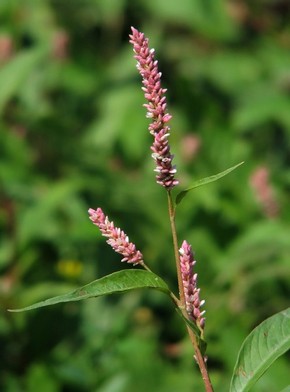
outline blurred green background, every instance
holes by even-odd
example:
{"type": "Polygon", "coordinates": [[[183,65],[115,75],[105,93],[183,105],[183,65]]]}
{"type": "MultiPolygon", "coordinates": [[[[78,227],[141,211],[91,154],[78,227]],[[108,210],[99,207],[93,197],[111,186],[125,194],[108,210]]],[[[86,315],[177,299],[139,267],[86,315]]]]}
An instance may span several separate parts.
{"type": "MultiPolygon", "coordinates": [[[[209,369],[216,391],[226,391],[240,345],[251,329],[267,317],[289,306],[290,214],[289,202],[290,184],[290,3],[286,0],[225,1],[221,0],[70,0],[0,0],[0,272],[0,296],[1,306],[0,329],[0,390],[11,392],[96,391],[100,392],[203,391],[201,379],[192,358],[193,352],[183,324],[165,296],[151,291],[136,291],[123,295],[60,305],[26,313],[10,314],[5,309],[20,307],[67,291],[125,267],[88,219],[87,209],[101,206],[117,226],[122,227],[145,256],[146,263],[176,290],[175,266],[173,260],[165,191],[155,184],[150,148],[151,136],[148,132],[140,80],[128,39],[131,24],[144,32],[155,49],[167,94],[169,111],[173,116],[171,127],[171,145],[182,189],[197,179],[217,173],[241,161],[246,163],[222,180],[194,191],[184,200],[177,213],[179,240],[187,239],[195,249],[202,297],[206,300],[206,338],[208,342],[209,369]]],[[[258,392],[279,391],[289,383],[289,368],[284,355],[253,389],[258,392]]]]}

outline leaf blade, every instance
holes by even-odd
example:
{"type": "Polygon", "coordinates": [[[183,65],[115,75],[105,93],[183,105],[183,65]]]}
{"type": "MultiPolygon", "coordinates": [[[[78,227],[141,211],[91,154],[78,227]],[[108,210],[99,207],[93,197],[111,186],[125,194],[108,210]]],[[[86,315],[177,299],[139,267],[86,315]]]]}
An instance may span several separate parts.
{"type": "Polygon", "coordinates": [[[234,166],[227,169],[219,173],[218,174],[203,178],[194,182],[191,186],[182,191],[177,194],[175,202],[177,206],[187,194],[190,191],[196,188],[218,180],[219,179],[223,177],[240,166],[245,162],[243,161],[234,166]]]}
{"type": "Polygon", "coordinates": [[[286,388],[279,392],[290,392],[290,386],[289,384],[286,388]]]}
{"type": "Polygon", "coordinates": [[[66,294],[54,297],[48,299],[20,309],[9,309],[10,312],[18,312],[36,309],[42,307],[48,306],[60,303],[76,301],[115,293],[119,293],[140,288],[153,288],[161,291],[169,295],[170,291],[167,285],[160,277],[149,271],[129,269],[131,270],[124,270],[116,272],[101,278],[73,291],[66,294]]]}
{"type": "Polygon", "coordinates": [[[289,308],[278,313],[267,319],[254,329],[248,336],[243,343],[240,350],[234,370],[230,387],[230,392],[247,392],[257,381],[276,359],[290,349],[290,308],[289,308]]]}

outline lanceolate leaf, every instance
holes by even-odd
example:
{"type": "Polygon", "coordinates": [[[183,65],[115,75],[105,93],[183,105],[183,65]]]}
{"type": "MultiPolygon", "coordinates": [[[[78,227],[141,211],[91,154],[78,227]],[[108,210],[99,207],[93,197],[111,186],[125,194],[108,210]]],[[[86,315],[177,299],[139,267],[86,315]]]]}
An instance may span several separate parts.
{"type": "Polygon", "coordinates": [[[263,322],[250,333],[243,343],[238,356],[230,386],[230,392],[247,392],[256,382],[275,360],[290,349],[290,308],[288,308],[267,319],[263,322]]]}
{"type": "Polygon", "coordinates": [[[151,272],[142,270],[132,270],[123,270],[101,278],[90,283],[69,293],[51,298],[20,309],[11,309],[10,312],[16,312],[25,311],[60,303],[83,300],[88,298],[97,297],[110,294],[123,292],[134,289],[143,288],[153,288],[162,291],[167,294],[171,293],[166,283],[158,276],[151,272]]]}
{"type": "Polygon", "coordinates": [[[244,163],[245,162],[240,162],[240,163],[226,170],[215,175],[203,178],[193,183],[193,185],[177,194],[176,199],[176,205],[178,205],[187,194],[190,191],[194,189],[203,185],[205,185],[211,182],[213,182],[223,177],[231,172],[244,163]]]}

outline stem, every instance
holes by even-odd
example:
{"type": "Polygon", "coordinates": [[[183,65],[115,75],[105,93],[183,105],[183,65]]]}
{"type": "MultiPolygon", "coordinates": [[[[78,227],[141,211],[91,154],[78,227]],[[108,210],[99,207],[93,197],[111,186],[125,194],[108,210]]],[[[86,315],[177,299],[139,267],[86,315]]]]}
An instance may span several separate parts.
{"type": "Polygon", "coordinates": [[[174,253],[176,265],[178,284],[179,293],[181,305],[184,306],[185,302],[183,284],[180,267],[179,256],[179,250],[178,245],[177,234],[175,224],[175,210],[172,198],[170,191],[167,192],[168,200],[168,205],[169,215],[171,227],[173,241],[174,253]]]}
{"type": "MultiPolygon", "coordinates": [[[[174,303],[176,307],[180,308],[181,307],[181,303],[180,301],[171,290],[170,292],[170,296],[174,303]]],[[[150,269],[150,267],[145,264],[143,260],[143,262],[139,264],[146,270],[150,272],[154,272],[150,269]]]]}
{"type": "Polygon", "coordinates": [[[187,330],[191,341],[195,351],[195,357],[201,373],[203,381],[204,381],[205,389],[206,392],[213,392],[213,388],[211,382],[207,369],[205,361],[203,355],[202,355],[198,345],[196,337],[191,329],[187,326],[187,330]]]}
{"type": "MultiPolygon", "coordinates": [[[[168,200],[168,208],[171,227],[173,242],[174,251],[176,266],[178,282],[178,286],[180,298],[179,300],[173,295],[176,298],[173,298],[176,304],[179,304],[179,307],[185,317],[188,318],[187,312],[185,310],[185,300],[183,284],[180,266],[178,243],[176,228],[175,223],[175,209],[170,190],[167,192],[168,200]]],[[[191,329],[187,325],[187,330],[195,352],[195,357],[200,370],[205,387],[205,392],[213,392],[213,388],[210,379],[207,369],[206,365],[205,360],[200,350],[197,340],[197,338],[191,329]]]]}

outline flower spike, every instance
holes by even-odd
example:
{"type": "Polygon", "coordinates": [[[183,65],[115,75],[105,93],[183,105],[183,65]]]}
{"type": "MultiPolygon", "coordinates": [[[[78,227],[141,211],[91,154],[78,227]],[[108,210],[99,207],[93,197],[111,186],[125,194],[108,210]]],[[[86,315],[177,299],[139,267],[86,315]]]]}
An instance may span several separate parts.
{"type": "Polygon", "coordinates": [[[97,226],[98,226],[103,236],[108,238],[106,242],[112,247],[115,251],[123,256],[122,262],[132,263],[134,265],[141,264],[139,265],[144,265],[142,253],[138,250],[136,248],[135,244],[131,243],[127,235],[119,228],[115,227],[113,221],[109,221],[108,217],[104,214],[101,208],[95,210],[91,208],[88,211],[90,216],[90,220],[97,226]]]}
{"type": "Polygon", "coordinates": [[[197,273],[193,273],[193,267],[196,263],[191,247],[187,242],[188,241],[183,241],[182,246],[179,251],[180,255],[180,265],[184,291],[186,311],[191,320],[195,321],[198,327],[203,331],[205,324],[205,319],[203,316],[205,312],[199,309],[204,305],[205,301],[204,300],[200,300],[199,296],[200,290],[197,286],[197,273]]]}
{"type": "Polygon", "coordinates": [[[174,156],[171,153],[168,138],[170,129],[168,123],[172,116],[167,111],[167,107],[165,93],[167,90],[161,87],[161,72],[158,71],[158,62],[154,56],[154,49],[149,49],[149,40],[140,32],[132,26],[132,33],[130,36],[130,41],[133,45],[133,48],[137,62],[137,68],[142,78],[144,95],[148,103],[143,105],[147,110],[146,117],[152,120],[149,126],[149,131],[154,137],[154,141],[151,149],[153,152],[152,157],[156,163],[156,182],[167,189],[169,191],[180,182],[175,177],[176,169],[172,162],[174,156]]]}

